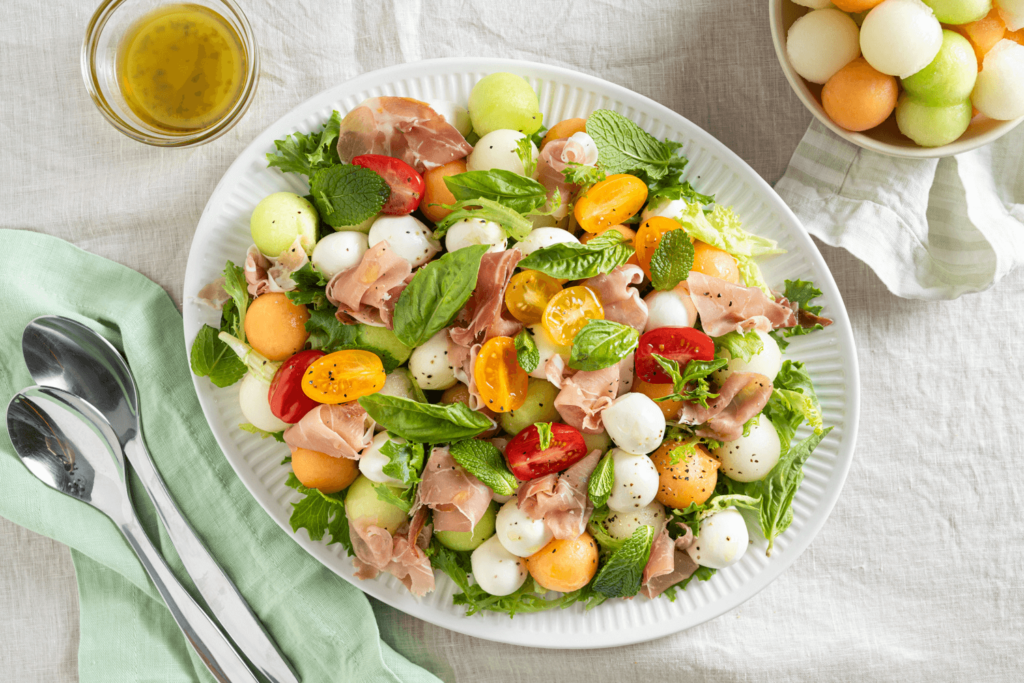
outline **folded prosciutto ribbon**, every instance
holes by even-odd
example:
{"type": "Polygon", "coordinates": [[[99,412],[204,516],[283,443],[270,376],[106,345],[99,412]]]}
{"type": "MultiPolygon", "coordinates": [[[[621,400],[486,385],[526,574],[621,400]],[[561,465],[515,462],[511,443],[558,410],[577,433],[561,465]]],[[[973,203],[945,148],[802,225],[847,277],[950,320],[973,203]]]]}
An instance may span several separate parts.
{"type": "Polygon", "coordinates": [[[418,512],[428,507],[433,510],[434,529],[438,531],[471,532],[487,511],[492,498],[492,490],[456,463],[447,447],[434,447],[424,468],[413,511],[418,512]]]}
{"type": "Polygon", "coordinates": [[[359,264],[338,273],[326,285],[326,296],[329,302],[337,307],[336,318],[343,323],[361,323],[391,329],[393,313],[398,297],[412,279],[412,267],[408,261],[394,252],[385,239],[364,252],[359,264]]]}
{"type": "Polygon", "coordinates": [[[593,450],[580,460],[561,473],[552,473],[523,483],[518,490],[518,508],[535,520],[543,519],[554,538],[572,540],[580,536],[585,529],[593,509],[587,494],[588,481],[602,456],[601,450],[593,450]]]}
{"type": "Polygon", "coordinates": [[[321,452],[333,457],[341,457],[351,459],[359,459],[360,455],[371,443],[376,423],[356,401],[337,405],[322,404],[311,410],[297,423],[284,430],[284,441],[293,450],[300,448],[321,452]]]}
{"type": "Polygon", "coordinates": [[[655,536],[648,561],[643,571],[641,593],[653,600],[670,587],[691,576],[699,567],[685,551],[692,543],[692,533],[686,525],[682,525],[686,530],[686,534],[674,540],[670,536],[666,525],[664,522],[655,536]]]}

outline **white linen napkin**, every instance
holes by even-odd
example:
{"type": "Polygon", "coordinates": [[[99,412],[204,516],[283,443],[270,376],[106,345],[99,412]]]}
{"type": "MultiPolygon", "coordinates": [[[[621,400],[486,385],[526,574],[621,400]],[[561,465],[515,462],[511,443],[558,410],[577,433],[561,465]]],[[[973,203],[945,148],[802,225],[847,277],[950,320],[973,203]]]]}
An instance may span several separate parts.
{"type": "Polygon", "coordinates": [[[1024,124],[988,146],[953,157],[925,160],[900,159],[866,151],[836,136],[817,121],[812,122],[775,189],[794,211],[809,232],[829,245],[843,247],[869,265],[892,292],[901,297],[933,300],[950,299],[989,288],[1024,261],[1024,124]]]}

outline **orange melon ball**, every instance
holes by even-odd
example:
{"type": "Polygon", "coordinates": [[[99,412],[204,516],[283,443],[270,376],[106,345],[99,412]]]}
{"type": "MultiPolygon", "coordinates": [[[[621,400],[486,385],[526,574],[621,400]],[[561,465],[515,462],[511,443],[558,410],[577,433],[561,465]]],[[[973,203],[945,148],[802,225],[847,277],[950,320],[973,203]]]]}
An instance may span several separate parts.
{"type": "Polygon", "coordinates": [[[704,446],[696,445],[696,454],[673,463],[671,451],[684,443],[678,440],[667,440],[651,456],[660,478],[656,500],[667,506],[678,509],[684,509],[692,503],[703,504],[714,492],[717,481],[720,462],[708,453],[704,446]]]}
{"type": "Polygon", "coordinates": [[[1024,28],[1014,32],[1006,32],[1004,38],[1011,40],[1019,44],[1024,45],[1024,28]]]}
{"type": "Polygon", "coordinates": [[[468,171],[465,159],[459,159],[427,171],[424,175],[424,195],[420,205],[421,212],[432,222],[437,223],[447,216],[452,211],[441,206],[454,204],[456,200],[454,196],[449,190],[444,181],[444,177],[459,174],[468,171]]]}
{"type": "Polygon", "coordinates": [[[556,140],[568,138],[578,132],[585,132],[586,128],[586,119],[580,118],[573,118],[564,120],[556,124],[549,129],[542,140],[540,150],[549,142],[556,140]]]}
{"type": "Polygon", "coordinates": [[[335,493],[344,489],[353,483],[359,474],[357,460],[340,457],[334,457],[321,452],[297,447],[292,453],[291,465],[295,475],[303,486],[319,489],[323,493],[335,493]]]}
{"type": "Polygon", "coordinates": [[[856,13],[865,11],[871,9],[882,2],[882,0],[833,0],[833,4],[839,9],[846,12],[856,13]]]}
{"type": "Polygon", "coordinates": [[[975,51],[977,57],[979,68],[983,65],[985,55],[1004,37],[1008,37],[1005,23],[1001,17],[997,8],[993,8],[988,15],[979,20],[958,26],[952,26],[951,29],[963,35],[971,44],[975,51]]]}
{"type": "Polygon", "coordinates": [[[694,250],[694,258],[692,270],[736,284],[740,283],[740,276],[738,266],[734,257],[726,252],[701,241],[697,240],[693,242],[694,250]]]}
{"type": "Polygon", "coordinates": [[[564,593],[579,589],[588,584],[598,570],[598,546],[589,533],[585,532],[574,540],[553,539],[539,551],[527,559],[527,567],[534,580],[545,589],[564,593]]]}
{"type": "Polygon", "coordinates": [[[625,243],[632,246],[636,236],[636,232],[630,228],[620,224],[602,230],[596,233],[585,232],[580,238],[581,244],[586,244],[592,239],[598,235],[602,234],[608,230],[612,230],[617,232],[622,235],[625,243]]]}
{"type": "Polygon", "coordinates": [[[283,292],[268,292],[256,298],[248,307],[245,318],[244,325],[246,340],[252,348],[272,361],[282,361],[301,350],[309,337],[304,325],[310,317],[305,306],[291,302],[283,292]]]}
{"type": "MultiPolygon", "coordinates": [[[[636,377],[631,390],[645,395],[653,400],[667,396],[675,391],[673,384],[656,384],[648,383],[636,377]]],[[[655,403],[661,410],[667,421],[675,421],[683,405],[683,401],[679,401],[667,400],[655,403]]]]}
{"type": "Polygon", "coordinates": [[[849,131],[864,131],[879,125],[887,119],[896,106],[898,95],[898,85],[895,77],[879,73],[862,56],[841,69],[827,81],[822,91],[822,103],[826,112],[835,123],[849,131]]]}

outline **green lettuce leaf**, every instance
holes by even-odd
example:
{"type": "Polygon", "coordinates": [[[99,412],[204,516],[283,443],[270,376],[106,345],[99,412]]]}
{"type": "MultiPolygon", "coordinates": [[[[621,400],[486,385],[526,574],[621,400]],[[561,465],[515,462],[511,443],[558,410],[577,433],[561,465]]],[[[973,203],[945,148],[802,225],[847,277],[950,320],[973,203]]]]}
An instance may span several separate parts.
{"type": "Polygon", "coordinates": [[[296,285],[295,289],[286,293],[287,298],[295,304],[305,305],[316,310],[330,309],[333,315],[334,308],[327,300],[325,290],[328,280],[311,263],[307,263],[301,268],[289,275],[296,285]]]}
{"type": "Polygon", "coordinates": [[[341,117],[340,112],[334,111],[331,117],[320,131],[308,134],[294,133],[274,142],[276,152],[266,154],[268,167],[276,167],[285,172],[290,172],[310,176],[320,169],[340,163],[336,144],[339,136],[341,117]]]}
{"type": "Polygon", "coordinates": [[[250,423],[243,423],[238,425],[241,430],[258,436],[262,439],[273,438],[280,443],[284,443],[283,431],[271,432],[261,429],[250,423]]]}
{"type": "Polygon", "coordinates": [[[354,554],[347,517],[344,508],[345,491],[333,494],[325,494],[316,489],[308,488],[302,485],[293,473],[289,473],[286,485],[302,493],[305,497],[297,503],[292,504],[293,510],[289,521],[294,533],[301,528],[305,528],[311,540],[320,541],[327,532],[331,538],[328,544],[341,543],[350,556],[354,554]]]}
{"type": "Polygon", "coordinates": [[[763,342],[754,330],[743,333],[734,331],[713,339],[719,354],[723,349],[729,352],[729,358],[740,358],[747,362],[763,349],[763,342]]]}

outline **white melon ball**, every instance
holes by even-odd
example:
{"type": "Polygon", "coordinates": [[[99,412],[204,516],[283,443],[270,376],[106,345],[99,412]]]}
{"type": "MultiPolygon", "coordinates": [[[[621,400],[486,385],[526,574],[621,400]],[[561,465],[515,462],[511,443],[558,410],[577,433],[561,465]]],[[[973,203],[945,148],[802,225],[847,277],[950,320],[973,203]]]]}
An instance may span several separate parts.
{"type": "Polygon", "coordinates": [[[548,360],[559,355],[567,365],[571,352],[571,347],[557,344],[541,324],[528,326],[538,350],[540,358],[538,365],[528,376],[546,380],[545,366],[548,360]]]}
{"type": "Polygon", "coordinates": [[[445,328],[436,333],[423,344],[412,351],[408,363],[409,369],[414,379],[421,389],[430,390],[441,390],[449,388],[457,382],[454,369],[448,359],[448,332],[445,328]]]}
{"type": "Polygon", "coordinates": [[[653,462],[648,456],[629,453],[616,447],[609,452],[613,458],[614,474],[612,488],[607,503],[610,510],[617,512],[634,512],[649,505],[655,499],[660,481],[659,474],[653,462]]]}
{"type": "Polygon", "coordinates": [[[814,9],[824,9],[832,6],[831,0],[793,0],[794,4],[800,5],[814,9]]]}
{"type": "Polygon", "coordinates": [[[384,214],[377,213],[359,223],[346,226],[331,226],[335,232],[339,232],[352,231],[367,234],[378,217],[384,214]]]}
{"type": "Polygon", "coordinates": [[[491,537],[472,552],[471,559],[472,574],[475,581],[483,590],[492,595],[499,596],[509,595],[520,588],[528,577],[528,572],[525,560],[509,552],[501,543],[497,535],[491,537]]]}
{"type": "Polygon", "coordinates": [[[642,526],[650,526],[658,530],[666,517],[665,508],[661,503],[654,501],[645,506],[622,512],[615,512],[607,517],[604,522],[605,529],[611,537],[620,540],[628,539],[636,529],[642,526]]]}
{"type": "Polygon", "coordinates": [[[478,218],[465,218],[451,225],[445,237],[445,244],[448,251],[453,252],[468,246],[481,245],[491,245],[487,253],[493,253],[505,251],[507,240],[504,229],[497,223],[478,218]]]}
{"type": "Polygon", "coordinates": [[[782,353],[775,339],[767,333],[755,331],[762,343],[762,348],[747,361],[742,358],[732,358],[730,352],[725,349],[721,349],[721,356],[728,359],[728,365],[712,374],[712,379],[721,386],[734,372],[762,374],[773,381],[781,368],[782,360],[782,353]]]}
{"type": "MultiPolygon", "coordinates": [[[[509,129],[499,129],[486,134],[479,140],[466,160],[468,171],[480,171],[496,169],[504,170],[523,175],[525,171],[523,164],[517,153],[518,140],[526,137],[523,133],[509,129]]],[[[531,142],[532,153],[534,160],[539,155],[536,145],[531,142]]]]}
{"type": "Polygon", "coordinates": [[[629,453],[644,454],[654,451],[661,443],[664,437],[666,426],[665,418],[659,406],[649,397],[641,393],[631,392],[619,397],[601,413],[604,426],[608,434],[617,447],[629,453]]]}
{"type": "Polygon", "coordinates": [[[1002,39],[985,56],[982,69],[978,76],[972,95],[972,102],[979,111],[988,117],[999,120],[1012,120],[1024,115],[1024,46],[1007,39],[1002,39]]]}
{"type": "Polygon", "coordinates": [[[943,40],[942,27],[930,8],[920,0],[885,0],[870,11],[864,20],[860,30],[860,48],[864,57],[872,67],[882,73],[903,78],[908,77],[926,67],[934,60],[942,45],[943,40]]]}
{"type": "Polygon", "coordinates": [[[517,243],[516,247],[526,256],[541,248],[547,247],[561,243],[572,243],[579,244],[579,240],[571,233],[563,229],[552,227],[535,228],[525,239],[517,243]]]}
{"type": "Polygon", "coordinates": [[[662,291],[654,290],[644,298],[648,308],[648,317],[644,330],[645,332],[664,327],[693,327],[697,321],[698,315],[696,308],[689,294],[685,290],[686,286],[682,284],[673,289],[662,291]]]}
{"type": "Polygon", "coordinates": [[[325,278],[329,279],[338,273],[358,265],[369,246],[367,235],[360,232],[336,232],[326,236],[317,242],[311,259],[314,266],[323,274],[325,278]]]}
{"type": "Polygon", "coordinates": [[[741,482],[750,482],[763,479],[777,463],[781,454],[781,443],[777,432],[771,421],[762,414],[750,428],[747,436],[740,436],[737,440],[726,442],[713,453],[721,461],[721,471],[733,480],[741,482]]]}
{"type": "Polygon", "coordinates": [[[444,117],[445,121],[459,131],[459,133],[465,137],[469,135],[472,130],[471,121],[467,109],[459,104],[451,101],[441,100],[427,100],[426,103],[438,114],[444,117]]]}
{"type": "Polygon", "coordinates": [[[685,200],[679,199],[669,199],[664,197],[660,197],[648,204],[641,214],[641,223],[647,221],[649,218],[659,216],[675,219],[687,210],[687,204],[685,200]]]}
{"type": "Polygon", "coordinates": [[[812,11],[796,20],[788,32],[786,49],[791,64],[798,74],[808,81],[823,84],[837,72],[860,55],[859,28],[850,16],[836,9],[820,9],[812,11]]]}
{"type": "Polygon", "coordinates": [[[410,262],[414,268],[425,264],[441,251],[441,244],[432,238],[432,231],[423,223],[412,215],[397,216],[381,215],[374,223],[369,232],[367,246],[372,247],[385,239],[394,253],[410,262]]]}
{"type": "Polygon", "coordinates": [[[496,535],[503,547],[512,554],[519,557],[529,557],[545,546],[553,538],[552,533],[543,520],[534,520],[524,512],[518,509],[518,498],[514,496],[500,508],[497,514],[496,521],[496,535]]]}
{"type": "Polygon", "coordinates": [[[375,435],[369,447],[362,452],[358,461],[359,472],[372,482],[407,488],[406,484],[400,480],[383,473],[383,467],[390,463],[390,458],[379,450],[390,440],[398,444],[406,443],[403,438],[391,435],[386,430],[375,435]]]}
{"type": "Polygon", "coordinates": [[[743,516],[734,508],[729,508],[708,516],[700,522],[699,533],[694,542],[686,551],[696,564],[715,569],[723,569],[739,561],[747,550],[749,543],[749,535],[743,516]]]}
{"type": "Polygon", "coordinates": [[[1024,28],[1024,0],[995,0],[995,4],[998,8],[1000,16],[1010,31],[1017,31],[1024,28]]]}
{"type": "Polygon", "coordinates": [[[259,429],[269,432],[280,432],[290,426],[272,413],[269,403],[269,396],[270,384],[251,373],[247,372],[241,382],[239,390],[239,400],[242,413],[246,420],[259,429]]]}

